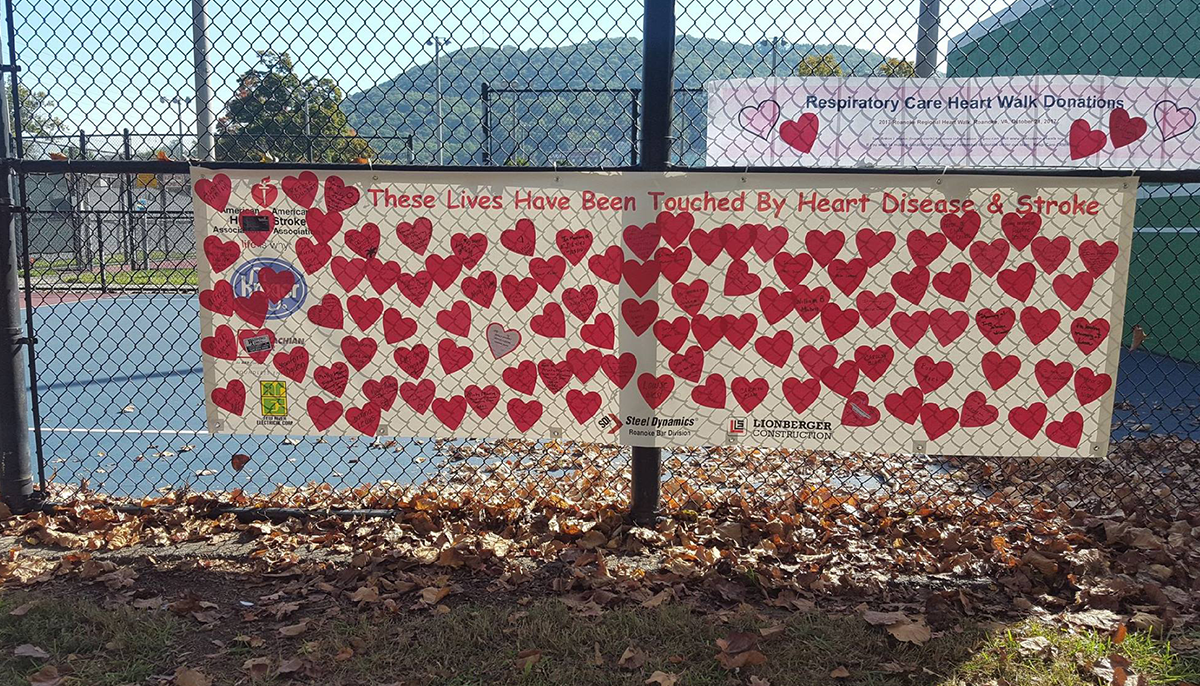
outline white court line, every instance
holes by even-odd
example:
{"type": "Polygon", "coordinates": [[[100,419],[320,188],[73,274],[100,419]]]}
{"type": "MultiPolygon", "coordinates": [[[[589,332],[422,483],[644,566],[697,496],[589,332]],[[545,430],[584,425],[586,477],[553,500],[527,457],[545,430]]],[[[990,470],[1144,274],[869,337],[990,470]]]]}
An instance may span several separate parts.
{"type": "MultiPolygon", "coordinates": [[[[101,429],[75,428],[65,428],[57,427],[53,428],[43,427],[40,430],[44,432],[67,433],[87,433],[140,434],[165,434],[188,435],[207,435],[210,433],[206,430],[176,429],[101,429]]],[[[29,427],[29,431],[34,431],[36,427],[29,427]]]]}

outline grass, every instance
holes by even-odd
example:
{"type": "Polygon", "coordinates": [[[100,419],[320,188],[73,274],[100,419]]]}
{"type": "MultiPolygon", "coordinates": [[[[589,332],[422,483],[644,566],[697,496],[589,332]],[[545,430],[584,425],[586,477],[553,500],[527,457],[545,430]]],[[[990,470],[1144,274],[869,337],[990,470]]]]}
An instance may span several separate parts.
{"type": "Polygon", "coordinates": [[[185,661],[202,669],[219,684],[249,681],[241,666],[248,658],[270,657],[272,672],[254,684],[294,684],[292,677],[273,675],[283,660],[302,657],[316,672],[305,683],[356,685],[404,683],[455,686],[510,684],[533,686],[643,684],[655,670],[679,676],[679,686],[713,686],[746,682],[751,674],[767,680],[772,686],[829,684],[962,686],[988,684],[1095,686],[1084,665],[1117,652],[1132,661],[1132,670],[1164,685],[1200,680],[1200,654],[1175,652],[1171,640],[1193,646],[1200,642],[1200,635],[1160,637],[1132,631],[1121,645],[1095,633],[1069,633],[1029,621],[994,630],[971,625],[939,635],[923,646],[899,643],[880,628],[870,626],[857,617],[799,613],[769,618],[747,611],[722,620],[677,604],[616,609],[595,617],[580,617],[556,599],[520,604],[461,605],[440,616],[427,611],[391,613],[347,610],[333,617],[314,617],[308,630],[296,638],[281,639],[271,624],[229,626],[227,631],[262,636],[266,644],[254,648],[225,636],[226,651],[218,657],[197,658],[213,651],[212,634],[197,636],[190,622],[167,614],[121,608],[105,609],[86,601],[45,598],[24,617],[9,617],[10,609],[34,596],[23,595],[0,602],[0,684],[23,684],[42,662],[11,657],[14,646],[29,642],[50,652],[52,665],[72,664],[74,684],[142,684],[153,674],[168,674],[185,661]],[[783,622],[783,631],[758,642],[767,662],[744,669],[734,678],[716,662],[716,640],[738,630],[753,632],[783,622]],[[1048,639],[1051,649],[1042,656],[1022,656],[1020,640],[1038,636],[1048,639]],[[618,661],[629,646],[645,651],[646,662],[634,668],[622,668],[618,661]],[[517,666],[519,652],[537,650],[542,658],[528,667],[517,666]],[[829,673],[843,666],[850,676],[836,681],[829,673]]]}
{"type": "Polygon", "coordinates": [[[183,634],[183,626],[171,616],[137,611],[127,608],[105,609],[89,601],[70,599],[56,599],[23,594],[0,598],[0,684],[29,684],[28,677],[48,662],[63,671],[68,664],[73,671],[69,683],[108,686],[142,683],[163,668],[173,643],[183,634]],[[13,657],[14,648],[23,644],[32,644],[50,653],[50,660],[13,657]],[[9,612],[32,600],[39,600],[24,616],[14,617],[9,612]]]}
{"type": "MultiPolygon", "coordinates": [[[[197,274],[195,268],[155,268],[146,270],[109,272],[104,275],[104,283],[113,286],[138,285],[186,285],[195,286],[197,282],[197,274]]],[[[31,277],[35,282],[48,277],[51,281],[72,284],[101,284],[101,276],[99,272],[59,272],[45,269],[41,273],[36,269],[31,272],[31,277]]]]}

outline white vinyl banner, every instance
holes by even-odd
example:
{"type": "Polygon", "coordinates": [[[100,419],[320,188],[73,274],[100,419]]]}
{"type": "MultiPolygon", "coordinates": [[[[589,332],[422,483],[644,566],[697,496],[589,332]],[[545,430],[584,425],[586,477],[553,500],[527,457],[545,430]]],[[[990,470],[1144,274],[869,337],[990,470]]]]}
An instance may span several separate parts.
{"type": "Polygon", "coordinates": [[[655,446],[728,444],[943,454],[1098,456],[1108,449],[1137,179],[868,175],[286,171],[267,179],[260,172],[193,168],[202,338],[208,428],[225,433],[549,438],[655,446]]]}
{"type": "Polygon", "coordinates": [[[1200,82],[1194,79],[1049,75],[1041,76],[959,78],[807,77],[738,79],[708,83],[707,163],[711,166],[906,167],[944,168],[948,167],[1182,169],[1195,167],[1200,157],[1200,130],[1196,129],[1200,82]]]}

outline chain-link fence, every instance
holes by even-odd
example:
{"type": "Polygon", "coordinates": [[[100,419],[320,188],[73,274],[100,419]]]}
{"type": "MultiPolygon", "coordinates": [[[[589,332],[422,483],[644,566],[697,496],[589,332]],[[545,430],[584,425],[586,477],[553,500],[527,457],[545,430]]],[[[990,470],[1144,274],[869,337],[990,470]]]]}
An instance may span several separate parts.
{"type": "MultiPolygon", "coordinates": [[[[146,5],[11,0],[10,50],[21,70],[12,76],[27,316],[33,337],[32,428],[43,483],[142,497],[173,487],[267,495],[275,505],[387,507],[409,489],[428,488],[474,496],[490,493],[621,501],[629,494],[629,448],[554,441],[225,437],[205,432],[192,194],[179,161],[190,157],[260,165],[268,177],[274,162],[606,169],[642,166],[642,4],[557,2],[496,5],[447,2],[351,7],[303,1],[247,5],[217,0],[162,0],[146,5]]],[[[842,498],[850,508],[870,502],[969,503],[997,499],[1027,508],[1059,504],[1099,508],[1192,503],[1200,464],[1200,338],[1198,173],[1143,185],[1138,202],[1112,442],[1107,460],[1066,460],[859,454],[707,447],[669,452],[663,459],[663,505],[695,510],[730,503],[842,498]]],[[[671,165],[703,168],[710,138],[707,82],[754,77],[819,76],[834,82],[869,75],[919,80],[922,66],[951,77],[1071,74],[1165,77],[1200,77],[1200,45],[1190,5],[1139,0],[1103,3],[965,2],[841,3],[803,6],[773,1],[732,4],[677,2],[671,165]],[[917,54],[918,14],[933,12],[935,55],[917,54]]]]}

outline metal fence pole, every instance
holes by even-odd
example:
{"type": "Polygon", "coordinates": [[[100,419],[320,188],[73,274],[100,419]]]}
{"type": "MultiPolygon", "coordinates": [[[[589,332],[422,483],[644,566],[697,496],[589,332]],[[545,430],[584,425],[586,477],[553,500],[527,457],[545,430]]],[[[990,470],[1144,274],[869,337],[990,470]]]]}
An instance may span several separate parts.
{"type": "MultiPolygon", "coordinates": [[[[205,0],[192,0],[194,81],[196,115],[197,157],[202,160],[213,160],[213,152],[211,94],[209,79],[207,28],[208,22],[205,0]]],[[[181,136],[181,149],[183,144],[181,136]]]]}
{"type": "Polygon", "coordinates": [[[102,294],[107,294],[107,272],[104,253],[103,218],[101,214],[96,212],[97,248],[98,259],[100,266],[99,276],[102,294]]]}
{"type": "MultiPolygon", "coordinates": [[[[644,39],[642,84],[644,100],[641,115],[641,168],[648,171],[664,171],[669,167],[670,155],[673,84],[673,65],[675,38],[675,0],[645,0],[643,30],[644,39]]],[[[661,448],[633,447],[631,477],[631,518],[640,525],[652,525],[656,518],[660,496],[661,448]]]]}
{"type": "MultiPolygon", "coordinates": [[[[129,266],[131,271],[136,270],[136,244],[134,236],[135,231],[134,227],[132,191],[134,180],[132,174],[123,174],[122,200],[124,204],[121,223],[125,232],[125,242],[129,266]]],[[[131,133],[127,127],[122,133],[123,147],[123,156],[126,161],[131,160],[131,133]]]]}
{"type": "Polygon", "coordinates": [[[919,77],[929,77],[935,74],[938,56],[940,11],[939,0],[918,0],[919,4],[918,27],[918,34],[916,44],[916,53],[915,74],[919,77]]]}
{"type": "Polygon", "coordinates": [[[639,100],[641,89],[631,89],[630,120],[631,118],[630,135],[630,165],[634,167],[638,166],[638,126],[640,113],[639,112],[639,100]]]}
{"type": "Polygon", "coordinates": [[[9,156],[10,129],[6,98],[0,97],[0,339],[0,467],[0,495],[11,511],[22,513],[29,511],[35,504],[28,439],[28,413],[25,366],[22,355],[26,353],[22,346],[31,342],[22,335],[21,313],[18,280],[18,250],[13,211],[9,156]]]}
{"type": "Polygon", "coordinates": [[[481,152],[481,164],[484,166],[491,166],[491,137],[490,114],[490,88],[488,82],[481,83],[481,103],[482,107],[481,120],[482,137],[483,137],[481,152]]]}

